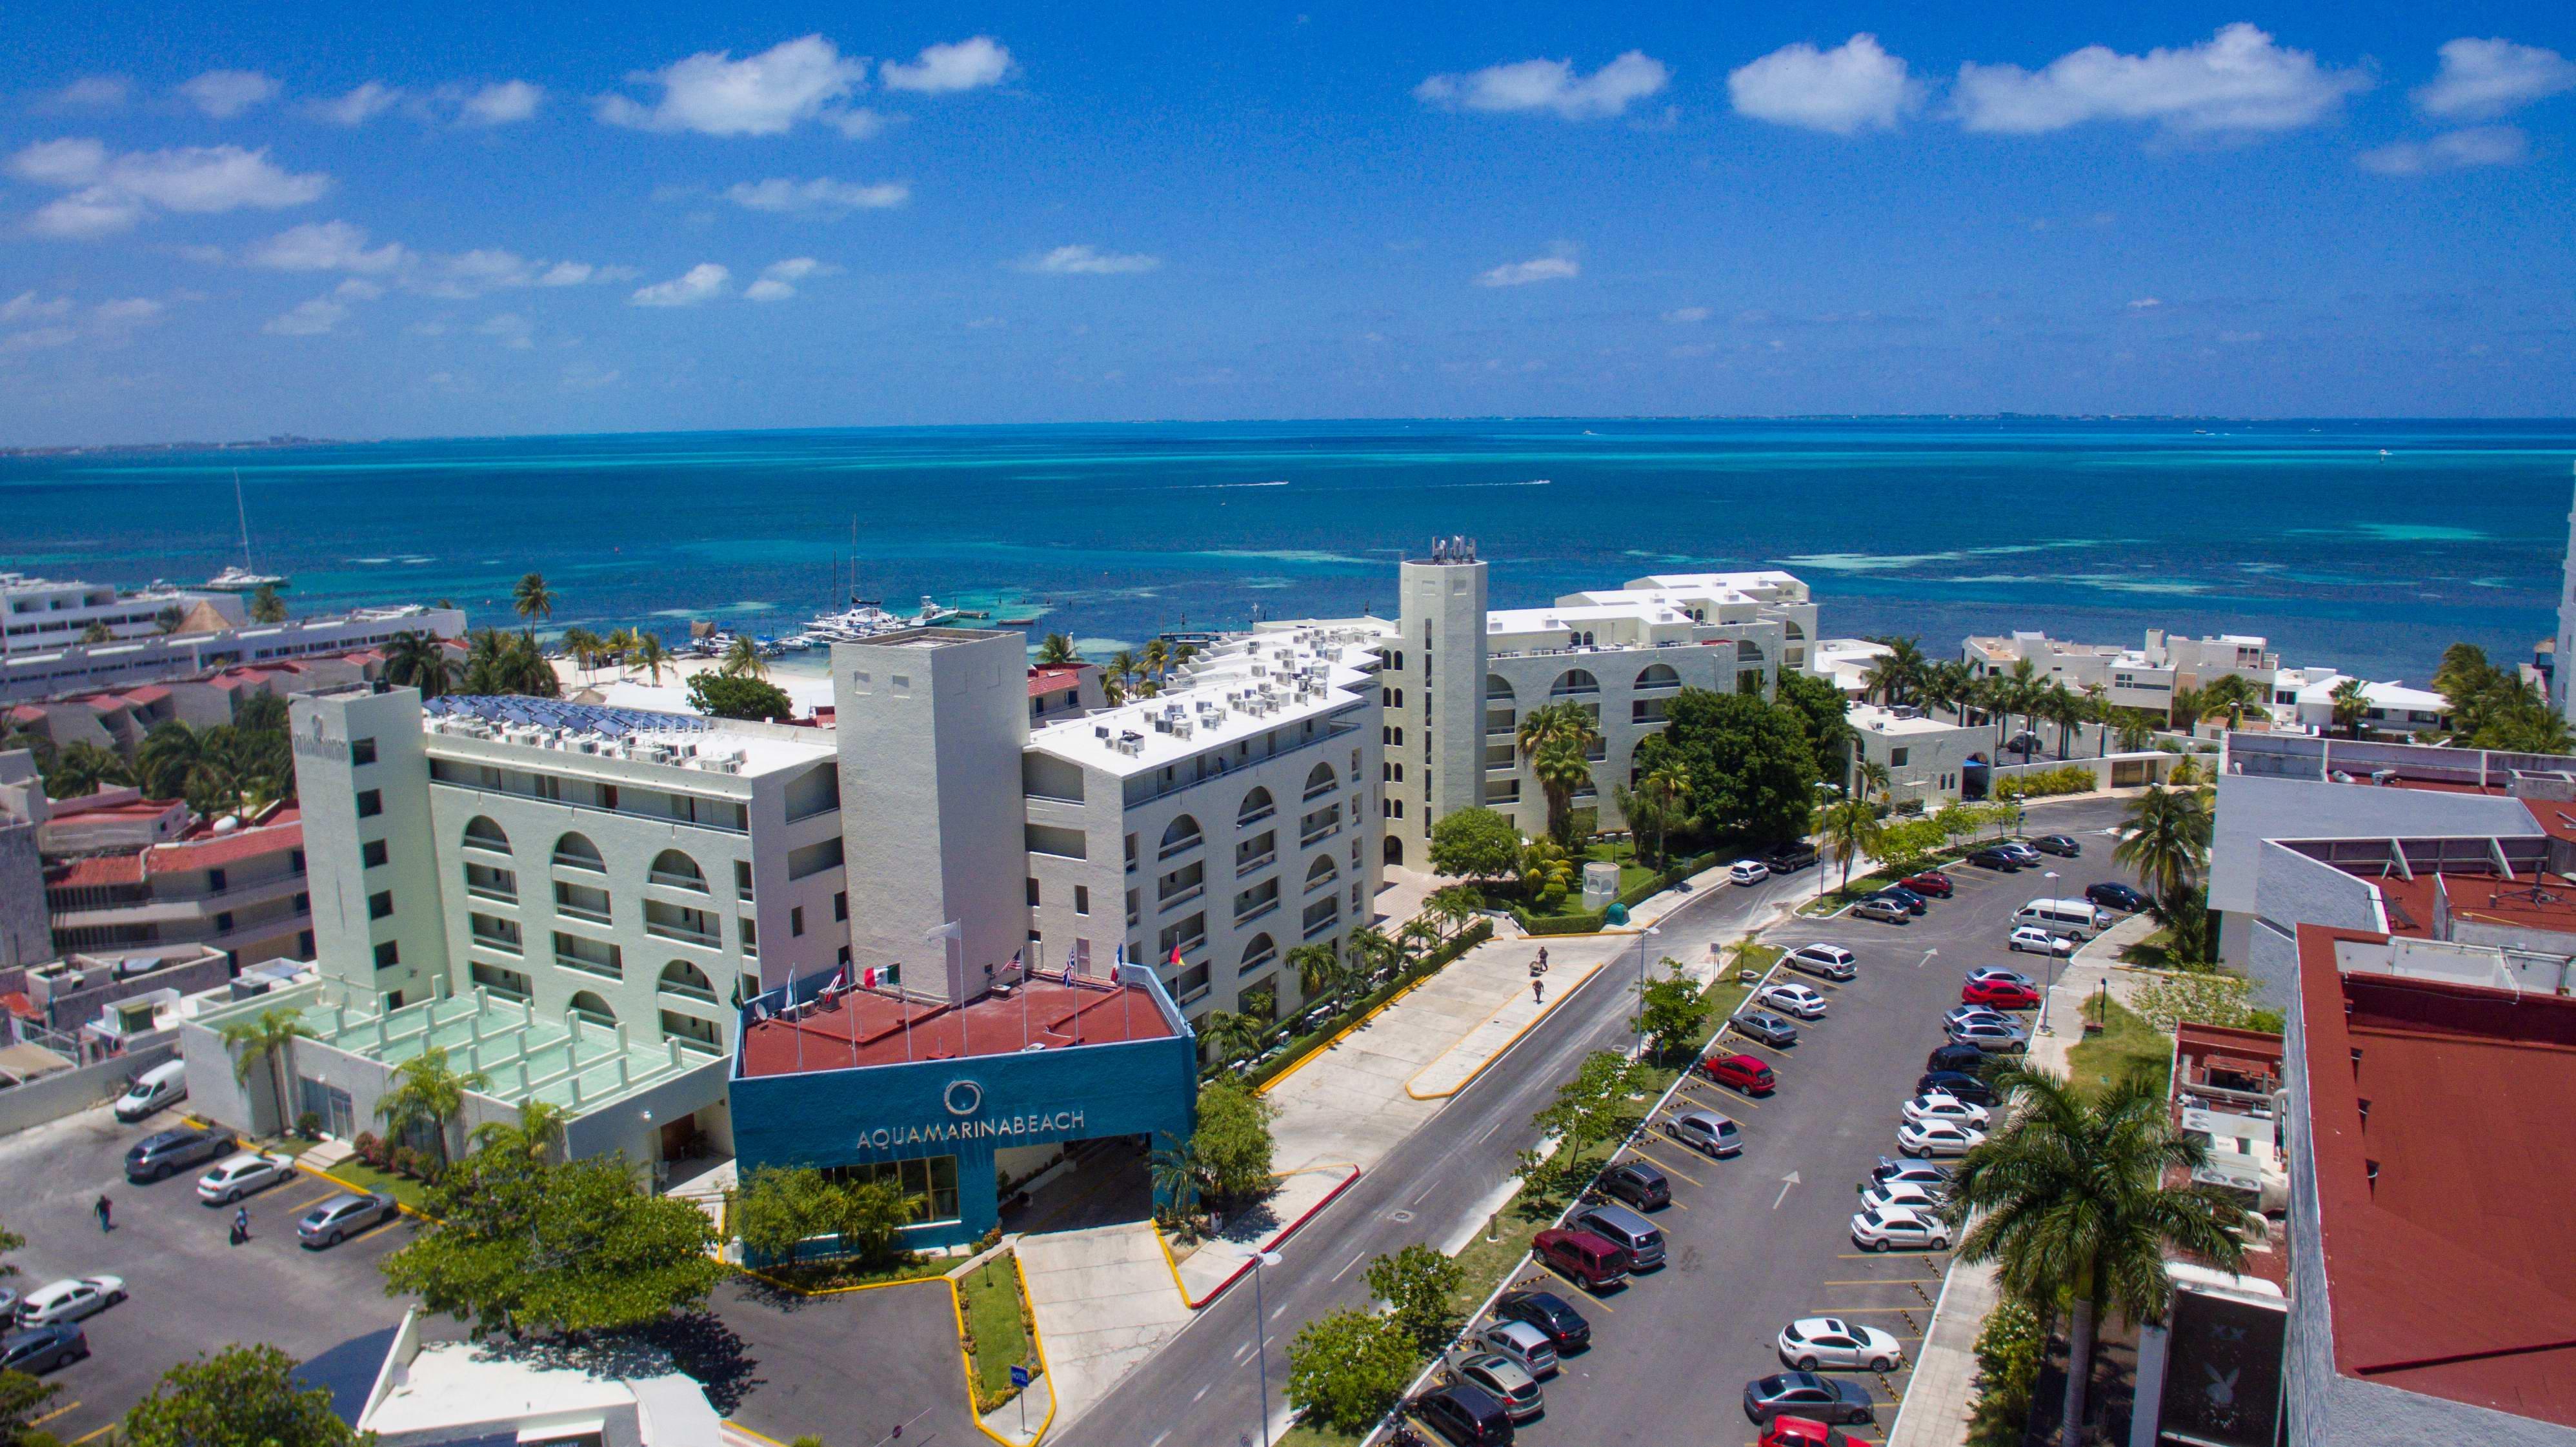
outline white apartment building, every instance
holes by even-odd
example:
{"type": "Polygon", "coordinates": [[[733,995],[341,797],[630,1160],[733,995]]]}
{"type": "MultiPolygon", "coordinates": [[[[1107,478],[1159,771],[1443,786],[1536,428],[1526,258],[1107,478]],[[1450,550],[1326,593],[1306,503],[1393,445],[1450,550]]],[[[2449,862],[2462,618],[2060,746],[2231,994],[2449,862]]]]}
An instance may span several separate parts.
{"type": "MultiPolygon", "coordinates": [[[[417,632],[448,639],[464,637],[467,617],[461,610],[408,604],[359,608],[343,613],[313,615],[271,625],[251,625],[241,618],[241,599],[230,595],[183,596],[199,622],[167,635],[159,633],[152,614],[183,595],[144,594],[105,607],[153,605],[142,609],[140,631],[127,624],[110,624],[118,638],[108,643],[83,644],[78,641],[87,625],[63,619],[67,632],[55,628],[51,612],[25,626],[44,629],[34,642],[0,652],[0,703],[28,701],[93,690],[180,679],[238,666],[271,665],[383,647],[401,632],[417,632]]],[[[89,590],[87,584],[46,585],[89,590]]]]}
{"type": "Polygon", "coordinates": [[[147,637],[159,633],[158,615],[169,607],[192,610],[201,603],[212,608],[225,622],[239,627],[248,620],[243,600],[231,595],[185,591],[161,583],[142,590],[122,591],[110,585],[36,577],[14,572],[0,572],[0,657],[50,650],[78,642],[94,623],[119,640],[147,637]]]}
{"type": "Polygon", "coordinates": [[[2170,636],[2162,630],[2148,630],[2141,648],[2069,643],[2036,631],[2016,631],[2007,636],[1969,637],[1963,653],[1973,677],[2011,673],[2018,660],[2029,659],[2040,679],[2057,682],[2077,694],[2097,685],[2106,691],[2109,704],[2161,713],[2170,711],[2175,690],[2204,688],[2221,675],[2232,673],[2246,677],[2271,698],[2280,660],[2261,636],[2225,635],[2197,638],[2170,636]]]}
{"type": "Polygon", "coordinates": [[[1652,576],[1615,588],[1567,594],[1548,607],[1488,610],[1486,566],[1463,539],[1400,567],[1400,617],[1383,646],[1387,800],[1386,863],[1423,865],[1431,826],[1440,815],[1479,803],[1497,809],[1532,834],[1546,827],[1545,795],[1517,751],[1515,734],[1523,713],[1548,704],[1571,703],[1587,708],[1600,728],[1591,788],[1575,796],[1576,808],[1598,808],[1603,828],[1620,827],[1611,786],[1632,780],[1636,746],[1662,727],[1670,699],[1684,687],[1772,695],[1783,670],[1807,671],[1817,638],[1815,605],[1804,583],[1783,571],[1652,576]]]}
{"type": "MultiPolygon", "coordinates": [[[[1914,709],[1855,703],[1848,708],[1846,718],[1854,734],[1854,762],[1874,762],[1887,768],[1890,777],[1885,797],[1890,806],[1935,809],[1962,798],[1972,768],[1981,771],[1993,762],[1996,729],[1986,724],[1966,726],[1929,717],[1914,709]]],[[[1857,787],[1854,780],[1846,779],[1846,787],[1857,787]]],[[[1974,787],[1983,789],[1982,777],[1974,787]]]]}

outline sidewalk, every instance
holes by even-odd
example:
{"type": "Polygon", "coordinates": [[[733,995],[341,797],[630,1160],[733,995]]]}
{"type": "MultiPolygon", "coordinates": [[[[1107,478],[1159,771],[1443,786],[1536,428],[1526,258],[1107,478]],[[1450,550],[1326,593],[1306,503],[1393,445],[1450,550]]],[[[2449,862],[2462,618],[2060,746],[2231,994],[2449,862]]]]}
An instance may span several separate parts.
{"type": "Polygon", "coordinates": [[[1222,1220],[1215,1235],[1176,1267],[1175,1274],[1190,1308],[1200,1308],[1249,1270],[1256,1252],[1271,1250],[1354,1182],[1363,1174],[1357,1165],[1319,1165],[1281,1176],[1271,1195],[1257,1207],[1222,1220]]]}
{"type": "Polygon", "coordinates": [[[1071,1422],[1106,1396],[1122,1376],[1178,1333],[1193,1315],[1180,1290],[1161,1239],[1150,1220],[1118,1225],[1023,1236],[1015,1243],[1045,1353],[1058,1422],[1071,1422]]]}

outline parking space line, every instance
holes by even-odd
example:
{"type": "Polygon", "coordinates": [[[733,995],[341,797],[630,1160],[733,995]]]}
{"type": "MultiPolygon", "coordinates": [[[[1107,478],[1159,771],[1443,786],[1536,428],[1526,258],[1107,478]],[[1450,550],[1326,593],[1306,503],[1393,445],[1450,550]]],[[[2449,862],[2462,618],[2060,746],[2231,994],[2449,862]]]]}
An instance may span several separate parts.
{"type": "Polygon", "coordinates": [[[1697,1179],[1664,1162],[1661,1158],[1651,1154],[1632,1144],[1627,1148],[1633,1153],[1658,1167],[1669,1174],[1676,1176],[1696,1187],[1704,1185],[1697,1179]]]}
{"type": "Polygon", "coordinates": [[[1814,1309],[1821,1314],[1830,1314],[1840,1316],[1856,1314],[1902,1314],[1919,1310],[1914,1306],[1848,1306],[1828,1304],[1814,1309]]]}
{"type": "MultiPolygon", "coordinates": [[[[1577,1293],[1579,1297],[1591,1297],[1590,1293],[1550,1267],[1542,1264],[1538,1268],[1541,1273],[1558,1281],[1569,1289],[1577,1293]]],[[[1615,1309],[1599,1301],[1597,1297],[1592,1297],[1588,1304],[1599,1308],[1605,1312],[1615,1314],[1615,1309]]]]}
{"type": "Polygon", "coordinates": [[[1870,1260],[1892,1259],[1947,1260],[1946,1256],[1941,1253],[1928,1251],[1891,1251],[1887,1252],[1850,1252],[1836,1253],[1840,1259],[1870,1260]]]}
{"type": "Polygon", "coordinates": [[[31,1420],[26,1424],[31,1427],[40,1427],[45,1423],[56,1419],[82,1406],[83,1402],[78,1399],[58,1409],[31,1420]]]}
{"type": "Polygon", "coordinates": [[[335,1187],[330,1190],[313,1196],[307,1200],[296,1203],[284,1209],[292,1213],[299,1213],[310,1207],[344,1193],[335,1187]]]}

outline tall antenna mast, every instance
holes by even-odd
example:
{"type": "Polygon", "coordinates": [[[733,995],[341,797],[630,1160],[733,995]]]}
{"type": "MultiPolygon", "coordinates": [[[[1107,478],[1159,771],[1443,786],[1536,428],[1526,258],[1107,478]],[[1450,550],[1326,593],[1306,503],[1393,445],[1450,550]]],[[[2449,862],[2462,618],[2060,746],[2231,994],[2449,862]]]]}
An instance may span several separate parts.
{"type": "Polygon", "coordinates": [[[236,495],[237,511],[244,553],[244,571],[256,573],[253,564],[242,488],[237,467],[232,472],[236,495]]]}

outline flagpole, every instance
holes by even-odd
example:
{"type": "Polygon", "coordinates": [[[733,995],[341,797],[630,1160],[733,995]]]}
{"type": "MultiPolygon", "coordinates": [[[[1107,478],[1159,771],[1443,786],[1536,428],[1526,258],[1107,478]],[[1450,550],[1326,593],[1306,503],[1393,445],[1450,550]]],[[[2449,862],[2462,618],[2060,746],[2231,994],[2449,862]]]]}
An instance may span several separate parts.
{"type": "Polygon", "coordinates": [[[1031,942],[1029,956],[1023,960],[1017,987],[1023,1006],[1023,1047],[1034,1042],[1030,1034],[1029,1009],[1029,965],[1034,962],[1042,970],[1042,942],[1031,942]]]}
{"type": "Polygon", "coordinates": [[[903,1020],[907,1063],[912,1063],[914,1058],[913,1053],[911,1028],[912,1018],[909,1008],[909,1002],[899,980],[900,961],[895,965],[898,972],[896,997],[903,1020]]]}
{"type": "Polygon", "coordinates": [[[795,980],[791,967],[788,985],[788,1020],[796,1042],[795,1048],[796,1070],[801,1074],[804,1069],[802,1059],[802,1046],[805,1033],[802,1028],[801,1021],[795,1014],[795,980]]]}

